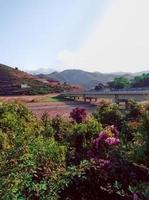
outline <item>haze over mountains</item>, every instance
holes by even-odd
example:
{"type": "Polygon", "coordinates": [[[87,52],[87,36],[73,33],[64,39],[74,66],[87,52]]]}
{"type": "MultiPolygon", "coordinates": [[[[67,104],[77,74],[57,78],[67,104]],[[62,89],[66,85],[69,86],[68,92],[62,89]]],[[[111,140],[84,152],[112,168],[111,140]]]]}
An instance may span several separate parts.
{"type": "Polygon", "coordinates": [[[50,68],[41,68],[43,67],[39,68],[35,70],[28,70],[27,72],[32,74],[35,75],[42,73],[43,74],[49,74],[55,71],[54,69],[50,68]]]}
{"type": "Polygon", "coordinates": [[[87,72],[87,71],[71,69],[72,70],[65,70],[61,72],[53,72],[49,74],[42,74],[42,72],[38,75],[39,77],[48,79],[52,79],[57,80],[61,82],[67,82],[67,83],[80,85],[88,89],[93,87],[99,83],[100,82],[105,83],[111,81],[115,78],[123,75],[129,79],[133,78],[133,76],[137,75],[134,73],[135,74],[121,72],[113,73],[109,73],[91,72],[87,72]]]}
{"type": "Polygon", "coordinates": [[[14,70],[14,69],[2,64],[0,66],[1,73],[0,76],[0,82],[3,77],[2,71],[4,73],[5,70],[5,78],[7,75],[9,78],[10,71],[17,73],[17,79],[15,75],[15,79],[18,81],[16,82],[24,82],[24,77],[26,81],[27,80],[33,80],[34,78],[34,81],[38,79],[38,77],[43,78],[49,80],[56,80],[62,83],[66,82],[73,85],[78,85],[82,86],[87,89],[90,89],[94,87],[99,83],[105,83],[111,81],[115,78],[117,77],[124,76],[128,78],[128,79],[132,79],[135,76],[137,76],[143,73],[148,73],[149,71],[138,72],[136,73],[121,72],[109,73],[93,72],[89,72],[79,69],[81,70],[75,69],[70,69],[59,72],[55,71],[51,68],[40,68],[34,71],[30,71],[30,74],[14,70]],[[10,69],[8,70],[6,71],[6,69],[10,69]]]}
{"type": "Polygon", "coordinates": [[[105,73],[97,72],[88,72],[83,70],[73,69],[70,69],[59,72],[53,72],[49,74],[43,74],[41,70],[41,73],[37,75],[42,78],[51,79],[57,80],[61,82],[66,82],[70,84],[76,84],[84,87],[87,89],[89,89],[96,86],[99,82],[104,83],[112,81],[113,79],[117,77],[124,76],[129,79],[131,79],[135,76],[138,76],[142,74],[143,73],[149,73],[149,71],[145,71],[132,73],[126,72],[105,73]]]}

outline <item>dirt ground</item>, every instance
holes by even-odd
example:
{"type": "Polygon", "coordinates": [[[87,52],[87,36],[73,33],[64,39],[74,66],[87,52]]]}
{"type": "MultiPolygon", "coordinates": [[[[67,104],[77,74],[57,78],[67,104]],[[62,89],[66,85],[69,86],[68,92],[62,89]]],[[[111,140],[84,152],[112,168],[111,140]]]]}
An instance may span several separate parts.
{"type": "Polygon", "coordinates": [[[39,102],[46,101],[47,98],[54,97],[58,95],[59,94],[50,94],[46,95],[28,95],[12,96],[0,96],[0,101],[18,101],[26,103],[33,102],[39,102]]]}
{"type": "Polygon", "coordinates": [[[49,102],[49,97],[50,99],[57,96],[57,94],[50,94],[52,95],[47,95],[29,96],[12,96],[0,97],[0,101],[5,101],[14,102],[12,101],[20,102],[24,103],[29,109],[30,110],[39,118],[46,112],[50,117],[53,117],[57,115],[57,114],[65,118],[69,118],[70,113],[73,109],[77,107],[86,109],[89,114],[93,112],[97,106],[82,102],[66,101],[49,102]]]}
{"type": "MultiPolygon", "coordinates": [[[[68,119],[71,111],[75,108],[77,107],[86,109],[89,115],[90,114],[96,110],[97,105],[100,105],[100,102],[94,103],[93,104],[82,102],[84,101],[63,101],[59,99],[57,99],[58,94],[50,94],[46,95],[42,95],[22,96],[2,96],[0,97],[0,101],[9,102],[20,102],[24,104],[39,118],[46,112],[49,116],[49,117],[53,117],[57,115],[57,114],[63,117],[68,119]]],[[[149,104],[149,102],[140,102],[145,105],[149,104]]]]}
{"type": "Polygon", "coordinates": [[[52,117],[56,116],[57,114],[65,118],[69,118],[70,113],[73,109],[77,107],[86,109],[88,113],[91,113],[95,108],[95,106],[90,106],[92,105],[87,104],[72,102],[62,103],[64,102],[54,103],[56,102],[51,102],[49,103],[28,103],[27,106],[36,116],[40,118],[45,112],[48,113],[49,116],[52,117]]]}

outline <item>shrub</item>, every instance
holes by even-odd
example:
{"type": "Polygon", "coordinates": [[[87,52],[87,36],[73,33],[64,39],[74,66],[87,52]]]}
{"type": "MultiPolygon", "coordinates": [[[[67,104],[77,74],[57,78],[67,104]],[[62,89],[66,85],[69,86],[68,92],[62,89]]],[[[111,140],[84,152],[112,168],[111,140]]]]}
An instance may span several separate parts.
{"type": "Polygon", "coordinates": [[[0,172],[1,176],[0,181],[0,199],[33,199],[46,198],[46,195],[48,187],[48,181],[57,174],[56,171],[63,170],[65,166],[65,159],[66,147],[57,143],[54,139],[51,138],[49,139],[41,134],[43,129],[41,125],[38,121],[24,106],[16,104],[2,104],[0,108],[0,125],[1,129],[0,134],[0,172]]]}
{"type": "Polygon", "coordinates": [[[60,116],[58,115],[55,116],[57,117],[52,118],[51,122],[50,120],[51,126],[53,128],[54,132],[54,136],[55,140],[59,141],[63,141],[63,143],[71,131],[71,128],[72,124],[68,121],[67,121],[60,116]]]}
{"type": "Polygon", "coordinates": [[[70,114],[70,118],[71,118],[77,123],[82,123],[86,121],[87,115],[86,110],[81,108],[75,108],[75,110],[74,108],[70,114]]]}
{"type": "Polygon", "coordinates": [[[54,137],[54,131],[55,131],[53,127],[52,126],[51,120],[50,120],[48,115],[45,111],[45,114],[44,112],[41,118],[43,127],[43,129],[42,134],[47,137],[49,138],[54,137]]]}
{"type": "Polygon", "coordinates": [[[74,112],[74,121],[68,121],[59,116],[50,119],[46,113],[43,115],[41,120],[39,120],[21,104],[15,103],[1,103],[0,106],[0,199],[15,199],[26,200],[39,199],[44,200],[48,199],[52,200],[56,200],[60,199],[64,200],[68,199],[73,200],[78,199],[83,200],[98,200],[100,196],[104,200],[130,200],[138,198],[141,200],[149,200],[149,186],[148,181],[149,179],[149,160],[148,156],[149,152],[149,114],[147,110],[142,114],[135,103],[131,108],[122,114],[118,106],[103,103],[93,116],[87,119],[81,111],[74,112]],[[125,117],[130,114],[130,119],[125,117]],[[132,137],[129,139],[130,133],[132,137]]]}
{"type": "Polygon", "coordinates": [[[106,159],[107,158],[108,160],[109,152],[109,151],[113,150],[115,146],[117,146],[120,142],[119,137],[119,133],[115,127],[113,126],[110,126],[106,127],[103,131],[99,132],[99,133],[96,139],[94,139],[92,147],[88,152],[88,156],[90,157],[94,157],[106,159]]]}
{"type": "Polygon", "coordinates": [[[149,167],[149,111],[148,111],[143,115],[142,122],[141,131],[144,138],[145,148],[145,154],[147,158],[147,162],[148,160],[147,164],[149,167]]]}
{"type": "Polygon", "coordinates": [[[131,121],[124,121],[121,131],[121,138],[124,140],[122,141],[126,143],[132,141],[133,141],[134,138],[136,133],[138,132],[139,128],[140,128],[141,122],[133,120],[131,121]]]}
{"type": "Polygon", "coordinates": [[[136,102],[132,100],[130,100],[127,105],[126,118],[128,118],[132,120],[134,119],[135,120],[140,119],[143,115],[145,111],[145,107],[141,104],[139,104],[136,102]]]}
{"type": "Polygon", "coordinates": [[[73,124],[71,132],[67,137],[67,144],[69,144],[69,150],[67,154],[67,164],[79,164],[82,159],[86,158],[86,153],[87,151],[90,147],[93,140],[97,135],[98,132],[102,130],[102,128],[101,124],[94,119],[92,118],[90,118],[85,124],[83,123],[77,124],[73,124]]]}
{"type": "Polygon", "coordinates": [[[121,129],[122,125],[124,121],[124,119],[123,115],[120,110],[118,106],[119,105],[107,104],[109,103],[104,103],[99,107],[98,107],[96,111],[94,112],[96,113],[93,113],[94,118],[97,119],[105,128],[108,125],[113,125],[119,129],[121,129]]]}

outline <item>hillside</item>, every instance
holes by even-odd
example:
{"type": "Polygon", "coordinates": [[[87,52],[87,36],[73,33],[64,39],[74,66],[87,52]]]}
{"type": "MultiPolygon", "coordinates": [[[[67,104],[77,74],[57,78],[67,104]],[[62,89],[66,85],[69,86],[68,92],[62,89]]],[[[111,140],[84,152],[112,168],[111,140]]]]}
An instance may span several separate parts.
{"type": "Polygon", "coordinates": [[[48,81],[43,80],[28,73],[18,70],[18,68],[14,68],[1,64],[0,65],[0,95],[10,95],[29,94],[45,94],[51,92],[55,92],[55,88],[54,88],[48,84],[48,81]]]}
{"type": "MultiPolygon", "coordinates": [[[[122,75],[122,73],[109,73],[109,74],[97,72],[93,72],[93,73],[81,70],[65,70],[61,72],[54,72],[50,74],[44,75],[46,74],[42,74],[38,75],[40,77],[49,79],[53,79],[57,80],[61,82],[66,82],[70,84],[78,84],[88,89],[89,88],[91,88],[98,84],[100,82],[104,83],[107,82],[112,81],[113,79],[122,75]]],[[[123,76],[124,75],[130,79],[132,77],[134,77],[130,74],[125,74],[124,72],[123,76]]]]}

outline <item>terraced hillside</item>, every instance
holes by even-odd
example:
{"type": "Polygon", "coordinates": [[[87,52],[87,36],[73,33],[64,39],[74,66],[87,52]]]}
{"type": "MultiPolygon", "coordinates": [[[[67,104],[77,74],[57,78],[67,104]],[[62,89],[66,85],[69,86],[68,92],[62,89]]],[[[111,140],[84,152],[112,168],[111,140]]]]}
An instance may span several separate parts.
{"type": "Polygon", "coordinates": [[[14,68],[1,64],[0,65],[0,95],[12,95],[31,94],[44,94],[54,92],[56,92],[60,90],[60,88],[54,88],[44,80],[43,81],[40,79],[25,72],[18,70],[18,68],[14,68]]]}

